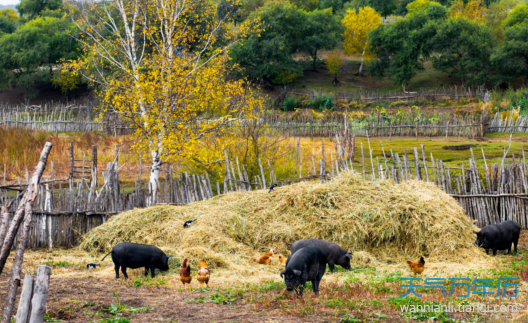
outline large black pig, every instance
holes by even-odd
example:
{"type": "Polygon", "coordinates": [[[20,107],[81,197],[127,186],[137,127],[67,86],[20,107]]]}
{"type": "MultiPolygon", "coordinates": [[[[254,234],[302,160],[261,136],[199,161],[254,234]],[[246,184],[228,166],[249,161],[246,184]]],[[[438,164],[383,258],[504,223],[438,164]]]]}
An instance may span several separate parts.
{"type": "Polygon", "coordinates": [[[346,269],[350,269],[351,267],[350,262],[351,258],[351,254],[341,247],[334,243],[328,241],[316,239],[303,239],[295,242],[291,245],[291,253],[292,255],[298,250],[305,247],[311,247],[319,249],[325,256],[331,272],[334,272],[334,265],[338,265],[346,269]]]}
{"type": "Polygon", "coordinates": [[[150,268],[151,277],[155,278],[155,268],[164,271],[169,270],[168,261],[171,255],[167,256],[162,250],[154,246],[125,242],[127,243],[121,243],[113,247],[112,251],[106,255],[101,261],[103,261],[110,253],[114,263],[117,280],[119,277],[119,267],[127,280],[128,276],[126,272],[126,267],[134,269],[142,267],[145,267],[145,276],[150,268]]]}
{"type": "Polygon", "coordinates": [[[512,242],[514,245],[514,252],[517,252],[517,246],[521,228],[515,221],[504,221],[498,224],[487,225],[479,232],[473,231],[477,236],[476,245],[485,249],[487,254],[491,248],[493,251],[493,255],[496,255],[497,250],[503,250],[508,249],[508,253],[511,253],[512,242]]]}
{"type": "Polygon", "coordinates": [[[319,294],[319,285],[326,268],[326,257],[319,249],[310,247],[300,249],[287,259],[285,270],[280,273],[281,277],[285,280],[286,287],[288,291],[296,290],[296,291],[301,297],[307,281],[311,281],[313,290],[315,294],[319,294]],[[296,288],[300,285],[299,289],[296,288]]]}

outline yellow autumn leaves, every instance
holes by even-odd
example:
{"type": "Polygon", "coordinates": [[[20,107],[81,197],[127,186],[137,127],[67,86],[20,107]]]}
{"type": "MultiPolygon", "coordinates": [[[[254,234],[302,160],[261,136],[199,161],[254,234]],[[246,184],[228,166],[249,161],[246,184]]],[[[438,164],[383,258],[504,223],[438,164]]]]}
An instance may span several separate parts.
{"type": "MultiPolygon", "coordinates": [[[[145,7],[141,3],[125,0],[116,0],[110,3],[92,2],[89,10],[84,11],[77,24],[84,34],[82,39],[84,54],[80,59],[66,63],[63,70],[75,71],[97,86],[102,115],[118,114],[120,119],[137,128],[135,149],[151,152],[156,151],[163,161],[175,161],[196,156],[202,141],[215,136],[222,138],[223,146],[236,139],[233,130],[239,121],[252,119],[256,110],[262,105],[262,100],[248,85],[245,79],[228,79],[231,69],[227,56],[230,45],[242,38],[249,32],[259,31],[257,27],[243,24],[235,27],[223,21],[215,20],[216,5],[208,2],[192,3],[181,0],[153,0],[145,7]]],[[[223,151],[207,155],[213,161],[221,158],[223,151]]]]}

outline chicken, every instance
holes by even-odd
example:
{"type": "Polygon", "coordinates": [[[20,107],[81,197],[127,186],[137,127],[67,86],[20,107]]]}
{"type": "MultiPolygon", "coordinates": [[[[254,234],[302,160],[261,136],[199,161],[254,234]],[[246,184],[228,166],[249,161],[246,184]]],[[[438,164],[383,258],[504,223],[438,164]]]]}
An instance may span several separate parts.
{"type": "Polygon", "coordinates": [[[260,264],[264,264],[271,265],[271,263],[273,259],[273,253],[274,255],[273,249],[269,249],[271,250],[267,253],[257,258],[254,258],[253,261],[258,263],[260,264]]]}
{"type": "Polygon", "coordinates": [[[414,275],[419,274],[421,274],[424,270],[425,260],[424,262],[423,256],[422,256],[419,261],[415,262],[407,261],[407,263],[412,271],[414,272],[414,275]]]}
{"type": "Polygon", "coordinates": [[[190,265],[187,265],[187,258],[185,258],[184,261],[180,270],[180,280],[183,284],[185,289],[185,285],[188,284],[189,284],[188,288],[189,287],[190,288],[190,284],[192,280],[191,272],[191,268],[190,265]]]}
{"type": "Polygon", "coordinates": [[[286,266],[287,258],[283,258],[282,256],[279,256],[279,262],[282,267],[285,267],[286,266]]]}
{"type": "Polygon", "coordinates": [[[200,266],[200,268],[197,273],[197,279],[200,283],[201,288],[205,282],[207,287],[209,287],[208,284],[210,276],[210,271],[208,268],[206,262],[205,264],[205,259],[202,259],[200,266]]]}

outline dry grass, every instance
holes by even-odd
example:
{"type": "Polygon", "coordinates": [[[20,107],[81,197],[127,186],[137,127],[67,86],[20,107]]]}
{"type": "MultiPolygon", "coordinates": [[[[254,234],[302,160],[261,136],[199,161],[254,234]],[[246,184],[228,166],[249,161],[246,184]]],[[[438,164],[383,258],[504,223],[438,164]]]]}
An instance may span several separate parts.
{"type": "Polygon", "coordinates": [[[280,268],[276,262],[271,266],[256,265],[250,259],[274,247],[276,254],[290,255],[284,240],[291,242],[303,238],[318,238],[332,241],[355,253],[354,266],[371,263],[389,269],[405,269],[405,261],[424,255],[431,271],[455,271],[492,266],[494,261],[474,246],[473,224],[456,201],[431,184],[413,181],[398,185],[388,181],[380,182],[364,182],[353,174],[345,174],[326,184],[309,182],[278,188],[271,194],[264,190],[247,193],[231,193],[202,202],[181,206],[160,206],[144,209],[137,209],[119,214],[84,236],[80,248],[92,254],[110,251],[114,245],[126,241],[156,245],[167,253],[177,255],[170,267],[178,267],[185,256],[190,258],[192,266],[197,267],[200,258],[205,257],[210,267],[216,269],[215,276],[222,277],[222,281],[234,283],[255,283],[278,279],[280,268]],[[192,227],[184,230],[182,226],[185,220],[198,219],[192,227]]]}

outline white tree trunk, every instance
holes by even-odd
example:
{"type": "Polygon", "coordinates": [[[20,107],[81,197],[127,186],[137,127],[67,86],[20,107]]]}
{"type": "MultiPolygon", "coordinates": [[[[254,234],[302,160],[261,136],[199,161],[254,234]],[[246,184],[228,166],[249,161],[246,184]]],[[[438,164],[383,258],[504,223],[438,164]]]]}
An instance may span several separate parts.
{"type": "Polygon", "coordinates": [[[150,175],[149,185],[150,205],[152,206],[157,204],[157,197],[159,186],[159,176],[161,168],[162,163],[158,151],[153,150],[151,154],[152,154],[152,163],[150,175]]]}
{"type": "Polygon", "coordinates": [[[365,49],[364,49],[361,60],[361,63],[360,68],[358,74],[360,76],[362,72],[364,64],[364,61],[365,49]]]}

